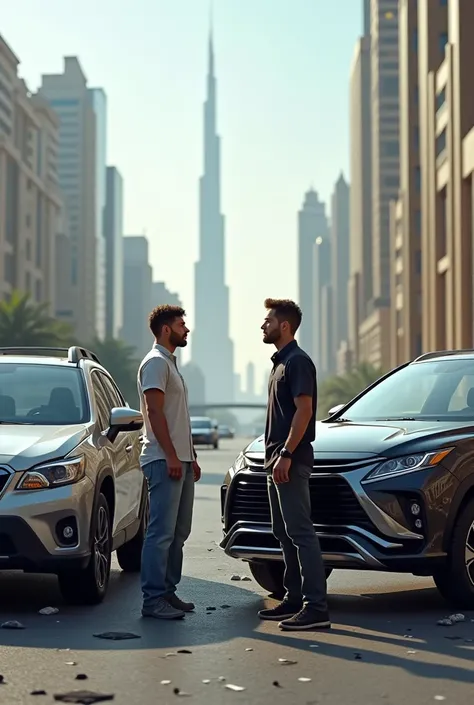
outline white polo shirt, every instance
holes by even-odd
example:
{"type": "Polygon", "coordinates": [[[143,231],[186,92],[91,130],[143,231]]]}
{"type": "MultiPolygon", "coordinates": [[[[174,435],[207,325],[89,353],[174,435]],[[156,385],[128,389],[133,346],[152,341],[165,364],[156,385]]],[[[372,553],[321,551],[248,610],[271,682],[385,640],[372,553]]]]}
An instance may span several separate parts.
{"type": "Polygon", "coordinates": [[[147,413],[146,402],[144,394],[147,390],[158,389],[164,393],[164,412],[172,442],[179,460],[183,462],[190,462],[194,460],[194,454],[189,411],[187,386],[177,367],[176,357],[161,345],[155,344],[139,366],[137,383],[141,410],[144,420],[143,446],[140,461],[142,466],[154,461],[167,459],[165,454],[154,434],[147,413]]]}

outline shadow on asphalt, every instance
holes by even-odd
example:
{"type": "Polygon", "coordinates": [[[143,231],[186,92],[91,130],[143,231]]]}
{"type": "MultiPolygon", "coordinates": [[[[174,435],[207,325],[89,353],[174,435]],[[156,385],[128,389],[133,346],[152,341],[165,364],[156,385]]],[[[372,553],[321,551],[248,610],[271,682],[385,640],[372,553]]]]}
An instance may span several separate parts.
{"type": "MultiPolygon", "coordinates": [[[[0,621],[19,620],[25,626],[24,630],[0,630],[0,646],[27,648],[83,650],[94,651],[162,649],[170,651],[185,647],[190,649],[240,639],[257,651],[270,644],[283,647],[281,655],[289,657],[287,649],[296,649],[344,661],[354,660],[357,654],[364,663],[396,667],[424,678],[443,679],[469,683],[473,681],[473,650],[474,626],[468,614],[466,621],[450,628],[437,627],[436,621],[450,611],[435,589],[426,588],[416,590],[354,595],[330,593],[330,609],[334,626],[330,633],[281,633],[276,624],[262,625],[256,614],[264,602],[262,596],[251,591],[252,583],[229,584],[193,578],[183,578],[181,595],[196,602],[196,613],[188,615],[181,622],[156,622],[140,618],[140,588],[138,578],[114,570],[107,599],[101,606],[80,608],[62,604],[55,578],[6,573],[0,575],[0,621]],[[137,634],[142,638],[120,641],[101,640],[92,635],[106,631],[128,631],[137,634]],[[42,616],[37,613],[43,606],[58,606],[60,613],[53,616],[42,616]],[[422,660],[424,654],[436,663],[427,663],[422,660]],[[383,653],[398,648],[399,654],[383,653]],[[417,655],[407,656],[409,650],[417,651],[417,655]],[[310,645],[318,645],[318,649],[310,649],[310,645]],[[457,664],[448,663],[457,658],[457,664]],[[465,667],[459,659],[467,661],[465,667]]],[[[216,581],[226,577],[215,572],[216,581]]]]}

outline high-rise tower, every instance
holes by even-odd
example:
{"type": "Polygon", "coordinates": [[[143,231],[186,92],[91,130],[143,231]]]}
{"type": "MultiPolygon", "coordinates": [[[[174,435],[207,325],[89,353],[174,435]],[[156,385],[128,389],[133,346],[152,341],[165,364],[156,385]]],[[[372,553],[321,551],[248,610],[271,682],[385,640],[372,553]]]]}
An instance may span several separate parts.
{"type": "Polygon", "coordinates": [[[216,84],[213,39],[211,32],[209,39],[208,73],[207,80],[207,95],[204,107],[204,171],[200,181],[199,201],[200,205],[199,238],[199,258],[195,265],[195,319],[193,323],[192,346],[192,361],[202,370],[205,380],[205,397],[207,403],[234,401],[233,344],[229,335],[229,291],[225,281],[225,223],[221,208],[220,179],[220,140],[216,126],[216,84]]]}

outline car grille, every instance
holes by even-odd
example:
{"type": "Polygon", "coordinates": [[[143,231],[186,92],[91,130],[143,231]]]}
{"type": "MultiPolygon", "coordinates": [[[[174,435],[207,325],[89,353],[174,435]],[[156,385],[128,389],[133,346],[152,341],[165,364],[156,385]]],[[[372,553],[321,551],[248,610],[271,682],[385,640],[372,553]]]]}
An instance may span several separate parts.
{"type": "MultiPolygon", "coordinates": [[[[344,473],[360,468],[364,464],[369,464],[375,461],[371,458],[363,460],[349,456],[340,456],[333,459],[326,459],[319,457],[315,457],[313,464],[313,473],[329,473],[333,472],[344,473]]],[[[247,465],[249,470],[255,472],[262,472],[264,465],[264,457],[253,456],[247,459],[247,465]]]]}
{"type": "MultiPolygon", "coordinates": [[[[373,529],[373,525],[361,506],[354,493],[345,479],[336,475],[320,477],[312,476],[310,480],[310,489],[312,509],[312,519],[315,524],[340,525],[352,524],[364,528],[373,529]]],[[[267,491],[267,477],[248,473],[237,476],[230,498],[230,526],[239,521],[271,523],[270,509],[267,491]]]]}

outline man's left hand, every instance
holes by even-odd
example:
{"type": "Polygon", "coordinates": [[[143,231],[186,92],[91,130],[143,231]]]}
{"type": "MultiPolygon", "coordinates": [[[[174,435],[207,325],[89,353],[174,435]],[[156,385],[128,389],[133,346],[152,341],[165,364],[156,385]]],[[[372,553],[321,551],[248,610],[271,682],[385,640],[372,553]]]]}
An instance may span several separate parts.
{"type": "Polygon", "coordinates": [[[274,464],[272,473],[275,484],[280,484],[285,483],[289,481],[289,473],[291,465],[291,458],[285,458],[280,456],[274,464]]]}
{"type": "Polygon", "coordinates": [[[192,464],[193,471],[194,475],[194,481],[197,482],[201,479],[201,469],[196,459],[192,464]]]}

